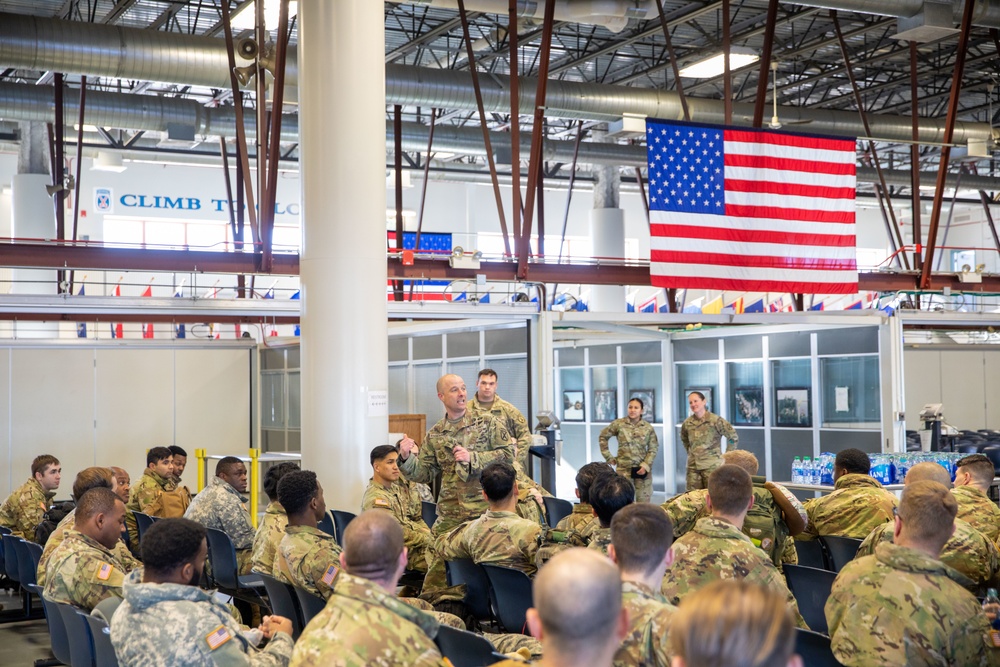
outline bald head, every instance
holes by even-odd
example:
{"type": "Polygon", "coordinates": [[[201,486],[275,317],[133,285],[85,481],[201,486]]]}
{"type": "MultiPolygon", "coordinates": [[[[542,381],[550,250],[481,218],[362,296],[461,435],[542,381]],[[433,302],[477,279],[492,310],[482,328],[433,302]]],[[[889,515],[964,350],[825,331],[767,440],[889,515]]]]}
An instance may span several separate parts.
{"type": "Polygon", "coordinates": [[[436,390],[438,394],[444,393],[448,386],[456,382],[464,384],[464,380],[460,376],[453,374],[447,374],[441,377],[440,377],[436,384],[436,390]]]}
{"type": "Polygon", "coordinates": [[[402,528],[391,513],[379,510],[368,510],[360,514],[350,522],[344,532],[341,564],[349,574],[390,586],[394,586],[400,573],[398,568],[404,549],[404,540],[402,528]]]}
{"type": "Polygon", "coordinates": [[[442,401],[446,414],[451,419],[457,419],[464,416],[466,408],[467,391],[465,381],[457,375],[452,374],[448,374],[441,377],[438,381],[436,386],[438,399],[442,401]]]}
{"type": "Polygon", "coordinates": [[[914,482],[923,481],[930,481],[939,483],[947,487],[951,487],[951,476],[949,472],[939,464],[934,462],[921,462],[916,464],[908,470],[903,483],[907,486],[914,482]]]}
{"type": "Polygon", "coordinates": [[[529,623],[540,624],[546,653],[578,653],[582,647],[601,647],[612,641],[616,647],[619,639],[616,634],[618,621],[621,615],[621,582],[617,568],[610,560],[592,549],[572,548],[556,554],[539,572],[534,581],[533,590],[534,607],[529,613],[529,623]]]}

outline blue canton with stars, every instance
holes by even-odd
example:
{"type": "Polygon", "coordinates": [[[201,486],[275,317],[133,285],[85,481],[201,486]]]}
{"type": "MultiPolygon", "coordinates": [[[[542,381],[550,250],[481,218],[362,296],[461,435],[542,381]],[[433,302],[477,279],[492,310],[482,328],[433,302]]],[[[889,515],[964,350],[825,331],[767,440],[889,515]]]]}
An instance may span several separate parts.
{"type": "Polygon", "coordinates": [[[661,122],[647,121],[648,183],[650,210],[725,215],[723,128],[661,122]]]}

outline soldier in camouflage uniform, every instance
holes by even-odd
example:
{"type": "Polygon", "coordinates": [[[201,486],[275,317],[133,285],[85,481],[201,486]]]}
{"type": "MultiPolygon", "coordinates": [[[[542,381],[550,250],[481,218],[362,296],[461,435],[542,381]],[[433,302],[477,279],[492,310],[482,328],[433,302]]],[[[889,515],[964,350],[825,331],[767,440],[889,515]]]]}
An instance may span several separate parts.
{"type": "Polygon", "coordinates": [[[278,501],[286,509],[288,525],[278,547],[271,575],[280,580],[306,590],[325,599],[329,598],[334,580],[340,568],[340,549],[333,537],[318,529],[317,525],[327,511],[322,489],[314,472],[297,470],[285,474],[279,482],[277,491],[278,501]]]}
{"type": "Polygon", "coordinates": [[[31,468],[32,477],[10,495],[0,506],[0,525],[10,529],[13,536],[33,541],[35,528],[41,521],[50,504],[61,479],[61,467],[58,459],[50,455],[40,455],[34,459],[31,468]]]}
{"type": "Polygon", "coordinates": [[[713,515],[698,520],[694,528],[675,542],[673,546],[674,560],[665,573],[661,591],[670,603],[679,604],[686,596],[712,582],[721,579],[742,579],[767,587],[784,596],[800,627],[807,627],[783,578],[771,561],[741,530],[753,497],[753,488],[750,476],[743,468],[726,463],[709,476],[709,496],[713,515]]]}
{"type": "Polygon", "coordinates": [[[658,439],[652,426],[641,418],[644,405],[640,398],[632,398],[628,403],[628,417],[615,420],[602,430],[599,436],[600,451],[607,462],[616,468],[617,474],[630,478],[634,484],[637,502],[646,503],[650,501],[652,494],[652,467],[659,448],[658,439]],[[608,445],[610,436],[617,439],[617,452],[612,456],[608,445]]]}
{"type": "Polygon", "coordinates": [[[340,667],[368,667],[404,665],[419,667],[442,667],[445,663],[433,640],[440,625],[434,617],[402,602],[394,594],[396,583],[407,565],[402,527],[386,512],[372,510],[363,512],[348,525],[343,540],[342,565],[355,574],[339,573],[333,583],[333,594],[327,606],[309,623],[296,644],[291,664],[297,666],[336,665],[340,667]]]}
{"type": "Polygon", "coordinates": [[[653,505],[637,503],[628,506],[616,513],[611,523],[612,543],[609,554],[618,567],[622,581],[622,606],[629,611],[629,632],[615,655],[614,667],[669,667],[671,660],[669,645],[669,633],[672,617],[676,609],[659,592],[666,567],[672,562],[673,556],[670,547],[673,541],[673,529],[668,517],[653,505]]]}
{"type": "Polygon", "coordinates": [[[806,529],[795,538],[799,540],[812,540],[821,535],[830,535],[864,539],[874,528],[893,519],[894,510],[898,503],[895,495],[885,490],[880,483],[869,475],[870,462],[867,454],[856,449],[845,449],[837,454],[834,466],[835,490],[828,495],[808,500],[804,503],[809,519],[806,529]]]}
{"type": "Polygon", "coordinates": [[[686,490],[690,490],[706,488],[709,474],[722,464],[720,442],[724,436],[728,442],[727,449],[734,449],[738,447],[738,434],[728,421],[706,409],[705,398],[701,392],[693,392],[687,397],[692,414],[681,425],[681,440],[688,456],[686,470],[686,490]]]}
{"type": "Polygon", "coordinates": [[[505,462],[497,462],[487,465],[481,474],[481,481],[489,509],[483,516],[459,526],[438,538],[436,546],[443,558],[447,560],[470,558],[477,563],[487,563],[519,570],[532,577],[536,572],[535,557],[545,534],[538,524],[519,517],[513,512],[517,501],[516,471],[513,465],[505,462]]]}
{"type": "Polygon", "coordinates": [[[590,489],[593,482],[600,473],[613,472],[613,468],[606,463],[600,462],[592,462],[581,467],[576,476],[576,493],[579,503],[574,504],[572,513],[560,520],[554,528],[558,531],[574,531],[586,539],[595,528],[599,528],[599,522],[594,514],[590,501],[590,489]]]}
{"type": "Polygon", "coordinates": [[[992,484],[995,473],[992,461],[983,454],[974,454],[958,460],[953,492],[958,502],[958,518],[968,522],[993,542],[997,542],[1000,537],[1000,508],[988,497],[987,492],[992,484]]]}
{"type": "Polygon", "coordinates": [[[288,473],[299,470],[299,464],[290,461],[272,465],[265,474],[263,484],[264,490],[268,497],[269,502],[254,538],[251,557],[251,569],[255,572],[271,574],[274,568],[275,557],[278,546],[285,534],[285,528],[288,523],[286,511],[277,498],[277,485],[281,478],[288,473]]]}
{"type": "Polygon", "coordinates": [[[529,455],[529,448],[532,443],[532,436],[530,427],[525,417],[515,406],[499,397],[496,392],[498,378],[495,371],[487,368],[480,371],[477,380],[477,390],[473,397],[468,400],[468,409],[473,414],[487,413],[492,415],[504,425],[512,438],[515,449],[515,458],[524,473],[528,472],[529,455]]]}
{"type": "Polygon", "coordinates": [[[166,447],[153,447],[147,453],[147,466],[142,475],[130,489],[130,496],[126,506],[129,511],[126,518],[127,528],[132,539],[137,541],[138,535],[136,521],[132,512],[140,512],[153,516],[165,518],[182,516],[186,506],[177,513],[183,503],[183,497],[179,496],[168,511],[160,500],[164,493],[175,492],[177,485],[173,478],[173,461],[171,451],[166,447]]]}
{"type": "Polygon", "coordinates": [[[124,505],[114,492],[107,488],[95,488],[87,492],[78,500],[74,527],[51,555],[43,593],[48,600],[73,605],[89,612],[102,600],[109,597],[122,597],[122,584],[125,576],[124,567],[111,550],[119,541],[125,513],[124,505]]]}
{"type": "Polygon", "coordinates": [[[609,473],[598,477],[593,483],[590,490],[590,500],[599,521],[599,526],[591,531],[589,539],[588,548],[608,556],[608,549],[611,543],[611,522],[615,514],[624,507],[634,502],[635,492],[631,480],[625,477],[609,473]]]}
{"type": "Polygon", "coordinates": [[[825,608],[834,656],[844,666],[903,665],[910,667],[946,665],[979,666],[1000,664],[1000,650],[993,638],[989,622],[976,598],[955,581],[962,576],[938,560],[938,554],[950,535],[958,503],[946,487],[933,481],[917,481],[906,486],[894,524],[894,544],[884,543],[877,546],[874,555],[862,557],[847,564],[837,576],[825,608]]]}
{"type": "Polygon", "coordinates": [[[220,530],[228,535],[236,551],[240,574],[248,574],[250,570],[251,549],[255,535],[255,531],[248,510],[241,494],[247,490],[247,472],[244,464],[238,458],[226,456],[219,461],[216,468],[216,476],[211,479],[208,486],[194,498],[184,517],[198,522],[207,527],[220,530]]]}
{"type": "Polygon", "coordinates": [[[205,665],[247,665],[259,667],[283,667],[288,664],[293,648],[291,620],[276,616],[265,616],[260,628],[251,630],[235,621],[226,605],[215,599],[213,592],[198,588],[197,581],[204,567],[208,552],[205,531],[201,525],[185,519],[166,519],[153,524],[144,536],[142,547],[144,566],[141,580],[134,573],[124,582],[123,601],[116,611],[111,622],[111,641],[121,667],[201,667],[205,665]],[[264,650],[256,649],[261,637],[270,639],[264,650]]]}

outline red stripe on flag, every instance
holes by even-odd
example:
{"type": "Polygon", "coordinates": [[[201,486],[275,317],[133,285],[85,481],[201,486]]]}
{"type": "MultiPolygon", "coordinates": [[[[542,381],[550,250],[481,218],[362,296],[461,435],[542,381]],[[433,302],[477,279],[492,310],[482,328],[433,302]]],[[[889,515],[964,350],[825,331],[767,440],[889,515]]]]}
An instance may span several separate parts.
{"type": "Polygon", "coordinates": [[[733,179],[727,178],[725,182],[725,191],[774,194],[778,195],[812,197],[830,199],[848,199],[853,201],[855,197],[855,188],[847,187],[836,187],[812,185],[801,183],[787,183],[767,181],[766,180],[756,181],[733,179]]]}
{"type": "Polygon", "coordinates": [[[811,222],[821,222],[855,224],[855,211],[826,211],[809,209],[787,208],[772,206],[738,205],[726,203],[725,208],[726,216],[731,218],[736,217],[762,219],[772,219],[811,222]]]}
{"type": "Polygon", "coordinates": [[[835,151],[849,151],[854,152],[856,143],[850,139],[840,139],[811,136],[803,136],[792,134],[761,131],[753,131],[738,129],[724,129],[724,140],[728,142],[732,141],[794,147],[835,151]]]}
{"type": "Polygon", "coordinates": [[[805,175],[815,173],[849,176],[856,175],[856,166],[852,163],[835,163],[789,158],[784,158],[762,155],[751,155],[725,152],[724,161],[725,166],[741,167],[801,172],[805,175]]]}
{"type": "Polygon", "coordinates": [[[856,240],[855,235],[790,233],[760,229],[755,230],[664,224],[653,223],[651,230],[651,236],[658,237],[696,238],[702,239],[752,243],[777,243],[791,245],[829,246],[834,247],[854,247],[856,240]]]}
{"type": "Polygon", "coordinates": [[[821,271],[856,271],[857,267],[856,260],[840,260],[824,258],[782,257],[776,256],[716,253],[661,250],[651,250],[651,262],[685,264],[698,264],[734,266],[753,268],[795,269],[821,271]]]}
{"type": "Polygon", "coordinates": [[[744,290],[752,292],[779,292],[825,294],[855,294],[858,290],[858,282],[830,283],[822,283],[802,281],[754,280],[703,277],[652,275],[651,284],[656,287],[725,290],[744,290]]]}

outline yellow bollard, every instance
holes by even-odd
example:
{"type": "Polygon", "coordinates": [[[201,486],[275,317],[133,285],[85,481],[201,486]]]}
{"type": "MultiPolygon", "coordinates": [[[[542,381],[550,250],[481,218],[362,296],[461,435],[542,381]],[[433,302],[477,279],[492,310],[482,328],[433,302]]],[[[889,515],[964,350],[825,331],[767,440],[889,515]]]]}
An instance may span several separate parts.
{"type": "Polygon", "coordinates": [[[199,493],[205,488],[207,475],[206,471],[207,457],[207,449],[195,449],[195,455],[197,462],[197,489],[199,493]]]}
{"type": "Polygon", "coordinates": [[[252,524],[256,529],[258,522],[258,510],[260,478],[259,449],[249,449],[250,463],[250,474],[249,478],[250,484],[250,511],[252,524]]]}

